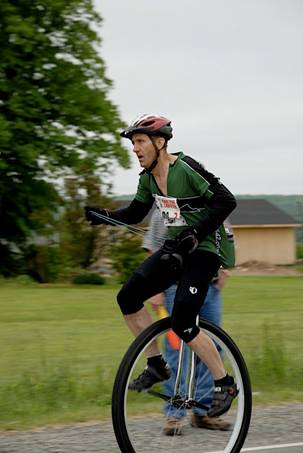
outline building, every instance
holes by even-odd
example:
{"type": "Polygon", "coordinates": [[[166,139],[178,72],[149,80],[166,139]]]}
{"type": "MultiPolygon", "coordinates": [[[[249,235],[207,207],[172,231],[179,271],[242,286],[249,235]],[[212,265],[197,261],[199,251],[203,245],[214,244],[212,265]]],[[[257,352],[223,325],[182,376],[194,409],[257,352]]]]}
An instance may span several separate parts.
{"type": "Polygon", "coordinates": [[[295,228],[301,225],[290,216],[269,202],[263,199],[241,199],[237,201],[238,205],[234,212],[230,215],[229,220],[232,226],[234,233],[236,245],[236,264],[239,265],[249,262],[254,261],[277,265],[293,264],[296,259],[296,235],[295,228]]]}

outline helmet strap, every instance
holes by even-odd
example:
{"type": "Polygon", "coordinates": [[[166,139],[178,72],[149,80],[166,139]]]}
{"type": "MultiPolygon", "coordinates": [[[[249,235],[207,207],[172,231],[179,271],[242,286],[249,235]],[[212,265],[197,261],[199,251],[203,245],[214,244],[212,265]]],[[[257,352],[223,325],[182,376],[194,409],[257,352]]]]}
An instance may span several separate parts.
{"type": "Polygon", "coordinates": [[[158,162],[159,154],[160,156],[160,151],[163,149],[165,149],[166,145],[167,142],[165,141],[164,145],[159,149],[156,145],[154,140],[153,137],[154,136],[149,136],[150,139],[152,143],[156,153],[156,158],[149,167],[145,169],[147,173],[151,173],[153,169],[157,166],[158,162]]]}

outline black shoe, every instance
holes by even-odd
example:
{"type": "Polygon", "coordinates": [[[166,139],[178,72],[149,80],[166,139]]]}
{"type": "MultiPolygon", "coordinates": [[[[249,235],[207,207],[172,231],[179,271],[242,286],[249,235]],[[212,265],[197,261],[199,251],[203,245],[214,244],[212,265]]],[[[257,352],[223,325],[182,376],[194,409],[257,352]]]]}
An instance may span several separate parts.
{"type": "Polygon", "coordinates": [[[215,386],[214,393],[212,404],[207,414],[210,417],[216,417],[220,416],[225,413],[229,410],[233,401],[237,396],[239,392],[236,385],[233,380],[233,378],[230,379],[234,382],[226,385],[215,386]]]}
{"type": "Polygon", "coordinates": [[[140,375],[129,384],[128,388],[131,390],[135,390],[139,392],[143,390],[146,390],[153,386],[156,383],[168,380],[171,374],[171,371],[167,363],[164,367],[158,368],[148,365],[140,375]]]}

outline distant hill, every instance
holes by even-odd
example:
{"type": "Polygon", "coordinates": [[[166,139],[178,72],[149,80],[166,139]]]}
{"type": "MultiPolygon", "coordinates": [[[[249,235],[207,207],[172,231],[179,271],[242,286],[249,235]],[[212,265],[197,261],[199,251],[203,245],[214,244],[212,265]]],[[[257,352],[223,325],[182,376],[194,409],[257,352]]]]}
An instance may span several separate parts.
{"type": "MultiPolygon", "coordinates": [[[[299,223],[303,224],[303,195],[265,195],[267,194],[259,195],[250,195],[236,195],[236,199],[264,199],[270,202],[291,216],[299,223]]],[[[124,201],[131,200],[134,195],[123,195],[115,198],[120,201],[124,201]]],[[[298,241],[303,242],[303,227],[297,229],[297,237],[298,241]]]]}
{"type": "Polygon", "coordinates": [[[134,198],[135,194],[130,194],[128,195],[120,195],[115,197],[116,200],[119,201],[123,201],[132,200],[134,198]]]}

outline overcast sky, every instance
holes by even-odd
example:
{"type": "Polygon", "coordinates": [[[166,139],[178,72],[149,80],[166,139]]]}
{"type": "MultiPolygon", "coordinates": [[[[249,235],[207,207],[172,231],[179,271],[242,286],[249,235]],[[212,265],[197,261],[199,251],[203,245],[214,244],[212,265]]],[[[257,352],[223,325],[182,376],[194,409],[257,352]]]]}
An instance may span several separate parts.
{"type": "MultiPolygon", "coordinates": [[[[115,82],[110,97],[117,104],[122,117],[128,123],[140,113],[159,113],[171,118],[175,136],[169,144],[169,152],[182,151],[203,163],[207,169],[217,175],[236,194],[303,194],[303,0],[95,0],[96,7],[104,19],[100,34],[103,40],[101,52],[107,67],[107,75],[115,82]]],[[[114,190],[117,195],[135,193],[140,169],[136,159],[132,158],[132,168],[128,170],[117,170],[114,180],[114,190]]]]}

